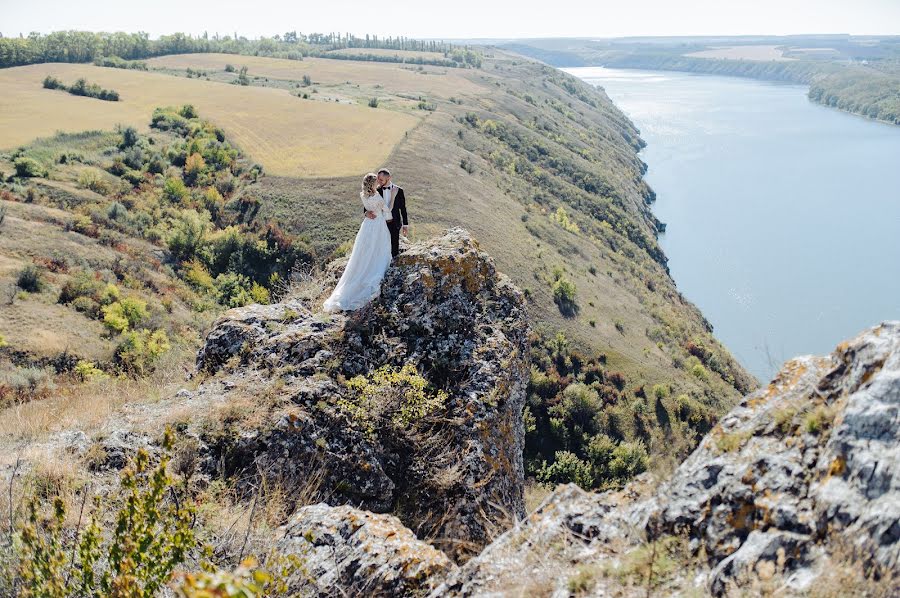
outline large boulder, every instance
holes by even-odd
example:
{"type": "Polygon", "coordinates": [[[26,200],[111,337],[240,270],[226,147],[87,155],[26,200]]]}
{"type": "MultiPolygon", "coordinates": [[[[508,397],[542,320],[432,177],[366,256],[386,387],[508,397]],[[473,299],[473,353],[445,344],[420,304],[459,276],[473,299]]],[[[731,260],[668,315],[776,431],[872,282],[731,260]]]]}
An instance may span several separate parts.
{"type": "Polygon", "coordinates": [[[302,566],[290,574],[287,585],[290,594],[324,596],[395,596],[422,595],[430,591],[455,565],[444,553],[419,540],[394,516],[363,511],[349,506],[334,507],[321,503],[300,508],[279,531],[280,538],[275,548],[279,555],[297,557],[302,566]]]}
{"type": "Polygon", "coordinates": [[[527,321],[523,297],[465,231],[455,228],[437,239],[412,245],[392,263],[384,279],[379,298],[355,313],[328,315],[298,301],[230,310],[217,322],[198,355],[197,371],[207,377],[195,394],[199,401],[215,396],[253,397],[263,416],[222,421],[201,431],[208,466],[239,480],[261,474],[307,501],[312,495],[333,505],[351,504],[374,512],[393,512],[418,535],[460,560],[476,552],[524,513],[522,456],[524,439],[522,416],[528,373],[527,321]],[[400,430],[366,428],[346,406],[355,393],[346,382],[358,375],[368,376],[383,366],[411,366],[434,388],[446,392],[448,398],[439,411],[400,430]]]}
{"type": "Polygon", "coordinates": [[[557,571],[554,580],[542,590],[565,592],[575,585],[601,596],[611,593],[644,594],[644,589],[621,587],[622,571],[654,550],[684,542],[681,562],[668,572],[670,583],[682,590],[702,582],[713,595],[756,591],[777,579],[778,592],[805,592],[825,576],[855,568],[864,572],[883,595],[900,592],[897,570],[900,563],[900,322],[885,322],[840,345],[830,356],[791,359],[768,386],[747,396],[740,405],[725,416],[667,482],[649,492],[644,478],[616,493],[588,494],[572,486],[557,489],[536,512],[453,573],[434,594],[477,595],[544,578],[549,571],[557,571]]]}

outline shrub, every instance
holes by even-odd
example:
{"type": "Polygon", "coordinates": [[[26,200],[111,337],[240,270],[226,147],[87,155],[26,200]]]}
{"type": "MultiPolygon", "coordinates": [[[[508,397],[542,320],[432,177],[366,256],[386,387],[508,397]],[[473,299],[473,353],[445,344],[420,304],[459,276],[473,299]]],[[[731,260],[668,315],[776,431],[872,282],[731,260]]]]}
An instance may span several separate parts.
{"type": "Polygon", "coordinates": [[[84,169],[79,174],[78,181],[78,185],[83,188],[88,189],[102,195],[107,195],[111,193],[112,189],[110,183],[97,172],[91,169],[84,169]]]}
{"type": "Polygon", "coordinates": [[[194,210],[182,210],[174,224],[168,240],[168,247],[177,261],[184,261],[193,258],[197,253],[203,243],[209,227],[209,220],[194,210]]]}
{"type": "Polygon", "coordinates": [[[161,330],[152,331],[144,329],[139,331],[133,330],[124,333],[123,339],[117,348],[115,353],[117,361],[124,371],[133,375],[143,375],[151,371],[154,364],[170,347],[169,341],[165,332],[161,330]]]}
{"type": "Polygon", "coordinates": [[[582,429],[589,429],[595,416],[600,412],[602,405],[599,395],[596,390],[582,383],[574,383],[567,386],[562,393],[562,400],[549,410],[550,414],[582,429]]]}
{"type": "Polygon", "coordinates": [[[43,81],[43,87],[47,89],[65,89],[65,87],[60,80],[56,78],[51,75],[47,75],[43,81]]]}
{"type": "Polygon", "coordinates": [[[566,230],[573,233],[579,233],[579,228],[575,223],[571,221],[569,215],[561,205],[551,217],[551,219],[561,227],[566,230]]]}
{"type": "Polygon", "coordinates": [[[47,172],[41,164],[32,158],[22,156],[18,158],[14,161],[14,165],[16,176],[26,178],[43,177],[47,176],[47,172]]]}
{"type": "Polygon", "coordinates": [[[122,139],[119,144],[119,149],[126,149],[131,148],[137,145],[140,139],[137,129],[131,126],[121,129],[122,139]]]}
{"type": "MultiPolygon", "coordinates": [[[[691,374],[699,380],[705,382],[709,381],[709,374],[707,369],[697,360],[697,361],[691,364],[689,370],[691,374]]],[[[692,361],[697,359],[692,357],[692,361]]]]}
{"type": "Polygon", "coordinates": [[[66,304],[70,303],[80,297],[86,297],[95,298],[99,303],[99,297],[104,285],[88,272],[80,271],[67,280],[62,286],[58,300],[59,303],[66,304]]]}
{"type": "Polygon", "coordinates": [[[34,367],[20,367],[12,370],[0,373],[0,407],[16,402],[23,402],[45,398],[55,387],[53,380],[53,372],[47,369],[34,367]]]}
{"type": "Polygon", "coordinates": [[[378,98],[374,97],[370,98],[368,102],[368,106],[372,108],[377,108],[379,104],[379,102],[378,98]]]}
{"type": "Polygon", "coordinates": [[[112,202],[108,207],[106,213],[107,218],[111,220],[118,220],[127,218],[128,211],[126,207],[122,204],[118,202],[112,202]]]}
{"type": "Polygon", "coordinates": [[[18,287],[27,292],[32,293],[38,293],[42,291],[44,287],[43,274],[42,270],[33,264],[25,267],[18,274],[16,283],[18,287]]]}
{"type": "Polygon", "coordinates": [[[174,204],[179,204],[189,195],[189,191],[186,186],[183,180],[179,178],[170,177],[166,181],[163,188],[163,198],[174,204]]]}
{"type": "Polygon", "coordinates": [[[680,420],[687,423],[690,427],[699,433],[704,434],[712,428],[715,418],[713,413],[706,407],[699,402],[687,395],[683,394],[676,398],[675,416],[680,420]]]}
{"type": "Polygon", "coordinates": [[[82,382],[88,382],[93,380],[107,377],[103,371],[95,366],[93,362],[81,360],[76,365],[74,371],[75,376],[82,382]]]}
{"type": "Polygon", "coordinates": [[[231,83],[243,86],[247,86],[250,84],[250,80],[248,74],[247,75],[248,69],[246,66],[242,66],[240,70],[237,78],[231,83]]]}
{"type": "Polygon", "coordinates": [[[230,272],[220,274],[215,278],[214,283],[218,302],[229,307],[238,307],[246,305],[254,301],[248,289],[251,285],[250,280],[245,276],[241,274],[230,272]]]}
{"type": "Polygon", "coordinates": [[[186,281],[193,287],[198,290],[206,291],[210,291],[215,289],[214,279],[203,264],[197,259],[193,259],[185,265],[183,276],[186,281]]]}
{"type": "Polygon", "coordinates": [[[613,452],[613,457],[609,464],[609,471],[611,476],[622,482],[624,482],[633,477],[647,470],[649,463],[649,456],[643,443],[639,441],[635,442],[627,442],[619,444],[613,452]]]}
{"type": "Polygon", "coordinates": [[[115,332],[123,332],[130,328],[134,328],[145,319],[149,316],[146,307],[146,302],[133,298],[125,298],[120,301],[117,301],[103,307],[102,312],[104,316],[104,324],[111,330],[115,332]]]}
{"type": "Polygon", "coordinates": [[[552,290],[554,299],[561,313],[567,317],[571,317],[577,312],[576,295],[577,290],[576,285],[561,275],[552,285],[552,290]]]}
{"type": "Polygon", "coordinates": [[[226,72],[232,73],[236,71],[235,67],[231,64],[226,64],[224,70],[226,72]]]}
{"type": "Polygon", "coordinates": [[[187,157],[184,169],[185,182],[192,186],[196,184],[199,178],[203,173],[206,167],[205,161],[200,153],[194,153],[187,157]]]}
{"type": "Polygon", "coordinates": [[[195,108],[192,104],[185,104],[179,109],[178,114],[184,118],[189,119],[199,118],[199,114],[195,108]]]}
{"type": "Polygon", "coordinates": [[[123,499],[118,509],[112,498],[96,499],[89,523],[75,538],[71,548],[67,547],[66,506],[61,496],[54,499],[52,516],[47,520],[40,516],[36,495],[28,503],[28,520],[20,530],[21,556],[17,572],[30,596],[128,596],[134,598],[147,598],[158,595],[171,578],[172,573],[198,545],[194,530],[195,506],[188,496],[186,484],[177,484],[167,472],[173,454],[174,434],[167,428],[163,437],[161,457],[153,469],[146,449],[139,449],[134,460],[122,473],[119,492],[123,499]],[[100,517],[111,511],[116,524],[108,540],[100,526],[100,517]]]}
{"type": "Polygon", "coordinates": [[[440,390],[435,392],[428,389],[428,382],[417,373],[415,366],[408,364],[400,368],[384,366],[376,370],[370,377],[356,376],[347,382],[347,387],[351,392],[351,397],[338,399],[338,406],[363,427],[368,435],[373,436],[378,429],[387,428],[397,432],[402,432],[413,427],[442,409],[447,401],[447,394],[440,390]]]}
{"type": "Polygon", "coordinates": [[[591,470],[590,464],[578,458],[574,453],[567,451],[557,451],[553,462],[548,465],[545,461],[537,474],[538,481],[545,484],[555,484],[574,483],[585,489],[591,489],[594,481],[591,470]]]}

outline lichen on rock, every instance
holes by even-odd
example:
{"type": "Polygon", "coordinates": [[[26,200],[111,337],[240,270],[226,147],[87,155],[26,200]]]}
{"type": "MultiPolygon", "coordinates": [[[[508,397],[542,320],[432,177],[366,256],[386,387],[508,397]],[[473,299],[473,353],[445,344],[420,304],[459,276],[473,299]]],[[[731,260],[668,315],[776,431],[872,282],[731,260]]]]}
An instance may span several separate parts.
{"type": "Polygon", "coordinates": [[[299,301],[234,309],[218,320],[198,354],[197,369],[209,378],[201,384],[197,397],[209,392],[266,396],[271,408],[262,423],[249,428],[239,422],[226,431],[202,437],[211,454],[208,462],[236,480],[260,472],[288,488],[304,485],[316,474],[316,497],[333,505],[352,504],[371,511],[394,513],[417,534],[461,561],[473,554],[524,514],[522,453],[524,440],[522,413],[528,376],[527,321],[523,297],[465,231],[454,228],[438,238],[409,246],[388,269],[378,298],[358,312],[333,315],[318,313],[299,301]],[[354,392],[346,380],[386,367],[412,366],[435,389],[448,394],[443,410],[404,429],[381,428],[372,436],[342,407],[354,392]]]}
{"type": "Polygon", "coordinates": [[[618,493],[589,494],[571,486],[558,488],[530,518],[496,540],[481,554],[452,573],[433,595],[481,595],[554,571],[558,574],[548,591],[566,592],[566,579],[584,580],[584,571],[606,571],[590,579],[590,594],[601,595],[621,590],[615,580],[629,554],[645,543],[658,543],[670,538],[684,539],[689,553],[672,574],[682,589],[694,587],[699,579],[714,596],[742,592],[779,576],[779,591],[806,592],[824,575],[838,567],[864,568],[886,595],[900,590],[897,572],[900,554],[900,322],[885,322],[840,345],[829,357],[802,357],[789,361],[769,385],[749,395],[720,422],[666,482],[651,491],[644,475],[618,493]]]}

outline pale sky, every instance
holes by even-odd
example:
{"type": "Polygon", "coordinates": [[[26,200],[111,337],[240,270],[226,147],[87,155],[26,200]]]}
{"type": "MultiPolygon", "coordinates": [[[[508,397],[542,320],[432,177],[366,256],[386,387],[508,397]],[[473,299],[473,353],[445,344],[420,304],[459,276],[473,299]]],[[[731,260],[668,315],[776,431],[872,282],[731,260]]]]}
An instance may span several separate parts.
{"type": "Polygon", "coordinates": [[[0,32],[5,36],[68,29],[100,31],[145,31],[153,37],[171,32],[234,34],[252,38],[295,30],[302,33],[342,31],[358,34],[401,35],[423,38],[604,37],[643,35],[729,35],[758,34],[777,35],[801,33],[900,34],[900,0],[526,0],[495,2],[488,0],[314,0],[153,0],[0,0],[0,32]]]}

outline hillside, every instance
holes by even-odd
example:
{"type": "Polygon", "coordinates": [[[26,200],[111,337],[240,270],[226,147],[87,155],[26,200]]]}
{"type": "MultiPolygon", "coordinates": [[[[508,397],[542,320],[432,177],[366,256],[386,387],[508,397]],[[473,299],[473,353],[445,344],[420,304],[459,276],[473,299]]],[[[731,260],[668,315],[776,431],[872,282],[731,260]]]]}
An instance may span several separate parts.
{"type": "MultiPolygon", "coordinates": [[[[716,424],[672,476],[643,475],[607,492],[586,492],[572,484],[559,486],[538,504],[529,504],[521,449],[528,433],[528,315],[524,297],[466,231],[458,228],[407,247],[387,271],[380,296],[364,309],[350,314],[324,314],[318,308],[340,270],[338,262],[322,278],[299,281],[276,303],[233,308],[216,320],[199,350],[191,382],[173,394],[120,406],[92,423],[84,419],[18,454],[25,456],[0,469],[15,527],[0,545],[0,594],[18,595],[23,588],[54,598],[125,586],[148,595],[165,595],[163,585],[179,595],[310,596],[597,596],[696,595],[896,596],[900,539],[896,533],[898,510],[896,398],[900,380],[900,322],[884,322],[841,344],[829,355],[791,359],[767,386],[749,394],[716,424]]],[[[607,440],[592,444],[587,465],[594,474],[628,472],[635,454],[607,440]]],[[[657,401],[657,414],[664,413],[672,427],[690,422],[691,415],[665,401],[657,401]]]]}
{"type": "MultiPolygon", "coordinates": [[[[655,237],[663,227],[650,212],[654,193],[644,182],[638,131],[604,94],[552,68],[505,53],[486,54],[481,69],[317,59],[285,60],[205,54],[165,57],[148,61],[149,72],[84,65],[42,64],[0,71],[10,83],[4,102],[17,111],[28,100],[32,117],[20,112],[17,128],[45,129],[63,114],[69,130],[112,126],[112,122],[135,126],[145,148],[126,169],[114,165],[130,157],[120,146],[121,132],[64,135],[41,140],[8,154],[0,170],[11,174],[18,159],[38,161],[38,177],[11,177],[6,184],[12,213],[47,219],[42,211],[53,208],[87,219],[99,231],[112,230],[156,250],[161,269],[227,305],[239,304],[277,289],[269,280],[274,268],[284,274],[284,266],[245,257],[218,259],[231,225],[274,247],[292,242],[299,260],[321,264],[346,252],[360,220],[356,197],[361,172],[387,165],[408,194],[415,240],[453,226],[464,225],[525,293],[533,326],[526,459],[527,472],[549,483],[576,480],[586,487],[621,483],[621,477],[581,475],[591,439],[602,436],[636,454],[638,464],[625,477],[647,467],[668,469],[689,451],[715,419],[756,383],[715,339],[701,313],[678,293],[655,237]],[[167,116],[153,129],[150,99],[173,103],[178,96],[194,103],[189,110],[212,123],[185,126],[182,135],[201,127],[207,141],[183,140],[154,163],[152,146],[172,143],[167,116]],[[40,87],[44,73],[68,80],[77,75],[122,93],[121,102],[105,102],[40,87]],[[194,222],[182,209],[194,210],[214,226],[200,233],[199,272],[181,249],[173,250],[171,235],[194,222]],[[240,185],[219,184],[217,143],[235,144],[244,153],[223,177],[240,176],[240,185]],[[79,160],[110,182],[99,195],[84,188],[79,160]],[[190,182],[186,156],[203,147],[204,179],[190,182]],[[154,207],[182,179],[189,183],[180,205],[154,207]],[[286,168],[285,162],[311,153],[320,167],[286,168]],[[227,66],[248,67],[248,85],[234,85],[227,66]],[[106,215],[120,212],[117,203],[136,209],[124,227],[106,215]],[[672,426],[662,412],[678,408],[690,422],[672,426]],[[553,466],[560,459],[577,470],[553,466]],[[71,199],[88,193],[89,201],[71,199]]],[[[50,360],[59,346],[91,358],[74,322],[52,328],[53,343],[30,343],[11,323],[27,321],[17,314],[4,331],[12,351],[50,360]]],[[[54,253],[36,236],[8,251],[5,283],[11,287],[29,260],[40,265],[54,253]]],[[[68,239],[71,217],[62,212],[55,226],[68,239]]],[[[44,315],[15,305],[11,309],[38,322],[44,315]]],[[[205,320],[200,318],[185,339],[188,347],[205,320]]]]}

